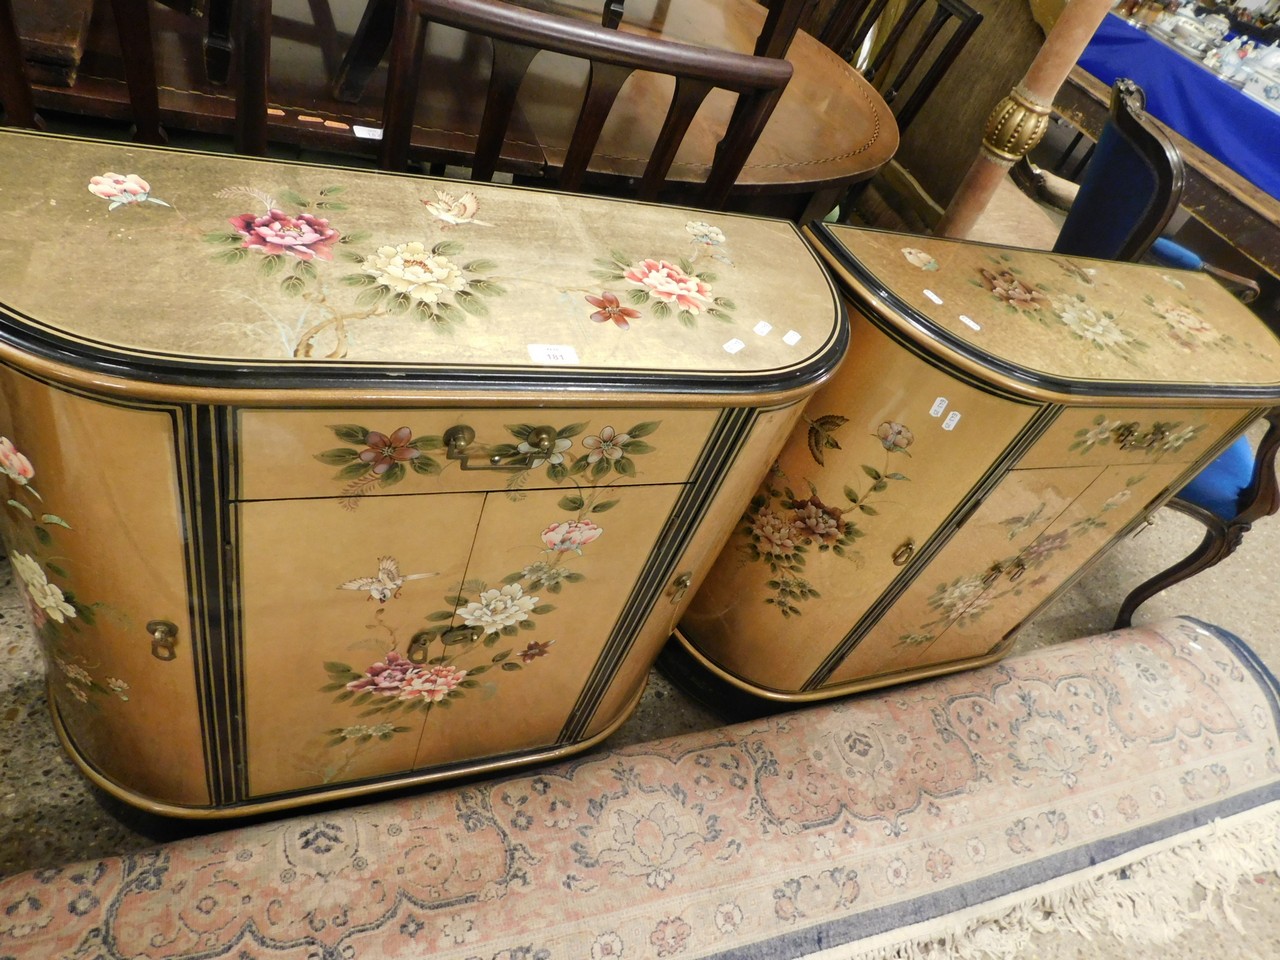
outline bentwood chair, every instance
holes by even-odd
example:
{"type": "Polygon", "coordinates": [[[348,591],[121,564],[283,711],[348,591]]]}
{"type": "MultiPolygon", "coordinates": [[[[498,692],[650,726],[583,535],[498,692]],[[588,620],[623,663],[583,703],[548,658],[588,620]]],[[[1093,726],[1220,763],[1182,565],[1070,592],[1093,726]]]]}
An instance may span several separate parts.
{"type": "MultiPolygon", "coordinates": [[[[658,199],[678,150],[697,112],[713,89],[737,93],[736,104],[716,148],[707,178],[696,190],[696,203],[711,208],[723,208],[731,188],[793,73],[787,60],[712,50],[614,30],[595,23],[536,12],[492,0],[402,0],[393,37],[380,164],[385,170],[403,170],[408,162],[416,93],[419,88],[425,38],[428,28],[451,27],[490,41],[492,58],[486,100],[471,164],[472,180],[490,180],[496,170],[522,82],[535,58],[545,51],[586,61],[589,67],[572,135],[556,184],[563,190],[582,190],[597,141],[622,87],[633,74],[640,71],[674,77],[674,92],[639,182],[637,196],[647,200],[658,199]]],[[[433,85],[450,84],[451,77],[432,77],[433,85]]]]}

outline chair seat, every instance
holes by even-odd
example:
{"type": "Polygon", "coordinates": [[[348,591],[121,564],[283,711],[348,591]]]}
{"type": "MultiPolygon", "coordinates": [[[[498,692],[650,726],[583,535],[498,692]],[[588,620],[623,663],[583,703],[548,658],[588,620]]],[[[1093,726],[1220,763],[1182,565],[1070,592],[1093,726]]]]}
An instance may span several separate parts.
{"type": "Polygon", "coordinates": [[[1201,507],[1228,521],[1235,517],[1241,510],[1240,497],[1252,480],[1255,460],[1255,455],[1247,437],[1241,436],[1177,494],[1178,498],[1201,507]]]}

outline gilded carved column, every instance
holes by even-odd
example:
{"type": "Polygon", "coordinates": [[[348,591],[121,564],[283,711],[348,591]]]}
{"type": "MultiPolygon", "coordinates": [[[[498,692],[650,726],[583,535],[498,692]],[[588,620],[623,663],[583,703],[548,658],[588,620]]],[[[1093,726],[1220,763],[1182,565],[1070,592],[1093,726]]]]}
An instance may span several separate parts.
{"type": "Polygon", "coordinates": [[[1115,0],[1070,0],[1054,25],[1022,81],[995,106],[986,123],[981,149],[935,230],[935,236],[966,237],[983,212],[1007,170],[1038,143],[1047,128],[1054,97],[1115,0]]]}

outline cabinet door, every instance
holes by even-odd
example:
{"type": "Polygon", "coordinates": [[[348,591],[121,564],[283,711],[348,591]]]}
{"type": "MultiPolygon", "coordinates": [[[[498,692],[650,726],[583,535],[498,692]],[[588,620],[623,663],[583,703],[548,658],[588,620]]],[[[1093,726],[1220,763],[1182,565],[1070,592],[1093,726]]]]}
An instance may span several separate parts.
{"type": "Polygon", "coordinates": [[[382,778],[554,746],[605,646],[621,643],[619,617],[681,486],[577,486],[554,490],[366,498],[352,511],[332,500],[262,501],[240,505],[249,791],[256,796],[362,779],[382,778]]]}
{"type": "Polygon", "coordinates": [[[1049,528],[1101,473],[1095,466],[1012,471],[975,511],[828,678],[826,686],[905,671],[952,659],[953,652],[937,653],[934,648],[949,628],[979,623],[987,638],[982,653],[997,643],[1014,623],[996,601],[995,585],[1016,568],[1020,554],[1049,528]]]}
{"type": "Polygon", "coordinates": [[[179,477],[191,467],[180,459],[179,420],[175,411],[91,400],[0,369],[0,434],[4,451],[2,523],[5,541],[46,658],[50,693],[76,759],[140,801],[199,806],[210,803],[196,677],[201,639],[194,635],[186,572],[195,549],[185,537],[179,477]],[[147,626],[152,621],[167,621],[173,629],[164,644],[155,644],[147,626]]]}
{"type": "Polygon", "coordinates": [[[797,691],[901,573],[903,555],[926,544],[1038,410],[961,381],[904,350],[865,321],[854,318],[852,347],[839,375],[814,395],[803,417],[681,621],[681,631],[699,651],[726,670],[762,688],[797,691]]]}
{"type": "Polygon", "coordinates": [[[981,607],[971,607],[922,652],[931,663],[959,662],[986,655],[1063,587],[1186,469],[1186,465],[1167,463],[1146,467],[1112,467],[1104,471],[1061,515],[1010,562],[977,601],[981,607]]]}

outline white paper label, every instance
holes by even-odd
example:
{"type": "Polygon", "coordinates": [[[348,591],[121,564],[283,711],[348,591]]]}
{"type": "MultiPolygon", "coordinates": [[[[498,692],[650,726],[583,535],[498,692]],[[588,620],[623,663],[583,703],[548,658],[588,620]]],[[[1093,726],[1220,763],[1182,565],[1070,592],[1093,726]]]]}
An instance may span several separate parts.
{"type": "Polygon", "coordinates": [[[959,319],[973,330],[977,331],[981,330],[981,325],[967,316],[960,314],[959,319]]]}
{"type": "Polygon", "coordinates": [[[772,329],[772,325],[761,320],[753,329],[756,334],[762,336],[767,335],[772,329]]]}
{"type": "Polygon", "coordinates": [[[575,347],[568,345],[528,344],[528,353],[535,363],[563,365],[578,365],[579,359],[575,347]]]}
{"type": "Polygon", "coordinates": [[[954,411],[948,415],[942,424],[942,429],[949,431],[953,430],[960,420],[961,415],[957,412],[954,411]]]}
{"type": "Polygon", "coordinates": [[[383,130],[379,128],[370,127],[358,125],[352,125],[351,129],[354,135],[358,138],[372,140],[381,140],[383,137],[383,130]]]}
{"type": "Polygon", "coordinates": [[[948,406],[948,400],[944,397],[937,397],[933,403],[929,412],[931,416],[936,417],[941,416],[948,406]]]}
{"type": "Polygon", "coordinates": [[[793,330],[789,330],[782,338],[784,342],[789,346],[793,346],[799,342],[801,338],[801,334],[793,330]]]}
{"type": "Polygon", "coordinates": [[[735,338],[730,340],[723,345],[723,349],[728,353],[735,354],[740,351],[745,347],[745,343],[739,339],[735,338]]]}
{"type": "Polygon", "coordinates": [[[930,289],[924,289],[923,292],[924,296],[936,304],[941,306],[944,302],[943,299],[930,289]]]}

